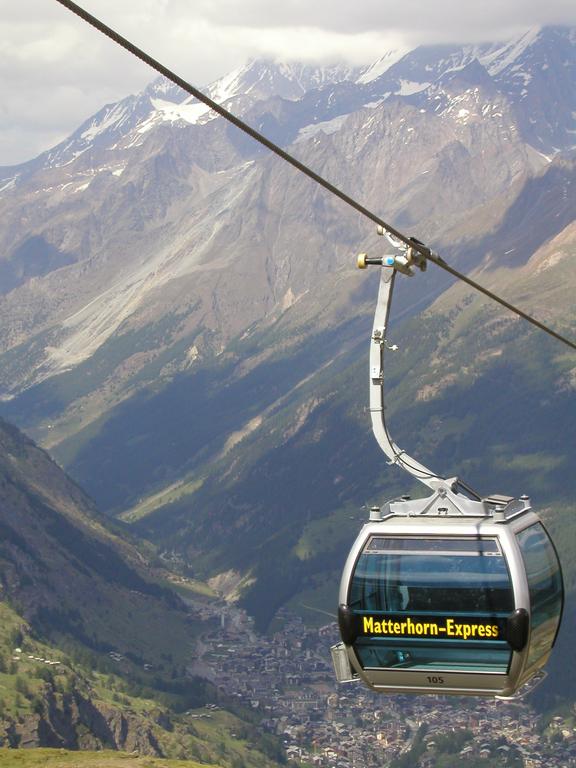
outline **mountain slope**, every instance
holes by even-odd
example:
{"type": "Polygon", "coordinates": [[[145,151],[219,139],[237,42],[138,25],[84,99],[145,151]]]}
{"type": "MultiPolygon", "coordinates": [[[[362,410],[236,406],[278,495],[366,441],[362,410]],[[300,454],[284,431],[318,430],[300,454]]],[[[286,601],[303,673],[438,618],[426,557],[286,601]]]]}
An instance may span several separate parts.
{"type": "MultiPolygon", "coordinates": [[[[120,514],[163,546],[183,552],[199,574],[216,577],[233,568],[251,585],[244,598],[265,626],[278,605],[334,573],[355,523],[349,518],[368,497],[401,490],[401,482],[380,476],[380,462],[361,418],[364,342],[370,326],[374,286],[351,271],[355,251],[385,249],[357,216],[212,115],[197,116],[197,105],[158,81],[145,92],[92,118],[51,158],[5,173],[0,244],[11,286],[0,299],[2,411],[40,438],[110,514],[120,514]]],[[[430,243],[457,268],[482,268],[481,277],[526,307],[542,286],[534,261],[559,237],[569,238],[573,218],[572,91],[558,105],[576,58],[574,31],[547,27],[497,45],[424,47],[388,58],[363,73],[304,73],[300,67],[255,63],[216,86],[234,109],[313,167],[398,226],[430,243]]],[[[560,390],[550,413],[537,406],[568,372],[545,342],[534,347],[521,329],[451,288],[444,301],[400,331],[406,353],[391,381],[400,437],[417,435],[415,451],[449,473],[468,468],[472,481],[515,485],[530,466],[529,489],[541,487],[551,501],[567,496],[572,486],[561,470],[573,459],[569,448],[556,458],[553,434],[566,438],[564,410],[571,407],[571,389],[560,390]],[[527,452],[521,438],[526,410],[540,414],[536,429],[542,447],[527,452]],[[488,447],[504,413],[510,416],[510,439],[488,447]],[[522,386],[497,388],[518,370],[522,386]],[[495,343],[484,352],[475,324],[495,343]]],[[[431,267],[424,278],[399,285],[398,302],[406,318],[420,312],[451,285],[444,275],[431,267]]],[[[570,316],[572,275],[559,266],[550,270],[549,301],[534,309],[562,327],[570,316]]]]}
{"type": "Polygon", "coordinates": [[[274,765],[274,742],[258,733],[256,725],[213,704],[209,723],[202,729],[194,728],[193,718],[209,716],[200,709],[209,700],[226,706],[227,700],[202,681],[186,674],[201,621],[170,591],[158,585],[153,573],[122,527],[105,522],[85,495],[45,454],[15,428],[0,419],[0,747],[66,747],[70,749],[121,749],[135,754],[194,758],[202,762],[229,767],[240,764],[252,767],[274,765]]]}
{"type": "MultiPolygon", "coordinates": [[[[206,109],[172,86],[159,80],[141,94],[104,108],[57,148],[32,162],[5,172],[0,204],[5,224],[0,233],[6,297],[0,304],[4,398],[75,367],[96,353],[109,338],[121,335],[124,323],[142,330],[150,319],[172,315],[167,347],[176,346],[188,335],[189,346],[209,355],[227,343],[231,333],[248,326],[321,281],[322,271],[312,262],[283,255],[283,232],[303,250],[313,235],[319,242],[312,252],[336,251],[339,266],[346,246],[366,239],[353,216],[316,192],[308,194],[309,182],[293,181],[293,170],[283,168],[219,118],[197,112],[206,109]],[[309,231],[295,232],[293,222],[306,220],[306,210],[312,212],[309,231]],[[296,194],[266,198],[279,185],[296,194]],[[21,251],[29,252],[35,248],[23,271],[21,251]],[[198,343],[190,331],[205,326],[198,343]],[[282,223],[281,231],[270,225],[276,216],[282,223]],[[169,295],[173,313],[167,312],[165,296],[169,295]],[[282,273],[283,258],[291,271],[282,273]],[[257,215],[244,222],[248,210],[257,215]]],[[[450,225],[446,218],[466,218],[471,209],[544,166],[547,160],[531,147],[518,106],[521,101],[529,112],[544,99],[551,86],[535,77],[537,68],[545,65],[558,90],[565,81],[565,62],[575,60],[571,34],[549,29],[506,45],[449,50],[425,47],[405,54],[378,77],[364,82],[357,72],[255,62],[208,87],[209,92],[285,145],[293,141],[296,154],[337,183],[407,227],[418,223],[420,236],[434,236],[450,225]],[[510,86],[519,70],[531,78],[527,97],[510,86]],[[562,67],[555,52],[562,41],[562,67]],[[443,190],[434,210],[424,212],[443,190]]],[[[133,378],[156,352],[153,343],[129,366],[133,378]]],[[[566,149],[570,100],[561,103],[566,137],[554,145],[566,149]]],[[[539,122],[531,127],[541,135],[551,131],[539,122]]],[[[169,363],[182,367],[177,348],[169,363]]],[[[120,370],[121,390],[130,384],[120,370]]]]}
{"type": "Polygon", "coordinates": [[[1,530],[0,557],[3,597],[11,602],[27,620],[47,634],[71,635],[97,650],[128,652],[143,663],[159,653],[152,627],[169,620],[173,623],[174,652],[181,657],[189,631],[186,614],[173,596],[142,576],[137,563],[141,556],[116,533],[110,532],[102,523],[92,503],[56,466],[47,455],[5,422],[0,421],[0,522],[1,530]],[[126,615],[133,617],[127,626],[126,615]]]}
{"type": "MultiPolygon", "coordinates": [[[[241,411],[252,417],[220,453],[201,454],[182,474],[186,482],[168,484],[165,491],[136,504],[122,516],[156,541],[183,552],[202,576],[231,568],[256,580],[245,599],[265,627],[278,606],[304,589],[333,578],[334,601],[338,569],[358,525],[360,506],[407,491],[419,492],[403,474],[386,466],[369,430],[364,387],[370,318],[365,304],[357,321],[365,339],[359,344],[347,337],[351,324],[332,324],[331,336],[339,341],[337,352],[321,337],[299,337],[300,308],[288,311],[274,327],[274,338],[300,338],[295,347],[305,359],[319,361],[319,348],[332,354],[295,388],[284,375],[286,389],[280,393],[265,384],[265,366],[251,367],[247,349],[242,357],[254,380],[248,389],[276,397],[268,406],[260,394],[254,395],[262,410],[241,411]]],[[[567,504],[576,492],[570,467],[576,460],[573,441],[576,356],[463,286],[455,285],[426,312],[391,334],[403,351],[389,354],[389,407],[393,435],[408,451],[447,476],[458,474],[485,493],[531,494],[540,508],[567,504]]],[[[475,275],[479,280],[571,337],[575,326],[563,309],[571,300],[575,279],[576,232],[572,223],[535,253],[523,267],[508,266],[475,275]]],[[[104,434],[92,443],[103,456],[129,423],[139,423],[140,434],[148,428],[144,408],[139,418],[120,419],[104,450],[104,434]]],[[[242,379],[228,373],[227,400],[240,404],[242,379]]],[[[291,372],[297,370],[297,355],[284,348],[285,365],[291,372]]],[[[146,405],[149,413],[156,408],[153,400],[146,405]]],[[[258,350],[263,341],[252,340],[258,350]]],[[[149,435],[163,434],[152,428],[149,435]]]]}

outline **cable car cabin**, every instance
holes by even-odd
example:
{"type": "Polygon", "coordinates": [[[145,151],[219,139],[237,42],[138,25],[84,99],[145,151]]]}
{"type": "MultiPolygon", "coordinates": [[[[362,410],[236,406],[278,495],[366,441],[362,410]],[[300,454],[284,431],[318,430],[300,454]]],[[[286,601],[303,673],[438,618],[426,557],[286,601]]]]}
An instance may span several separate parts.
{"type": "MultiPolygon", "coordinates": [[[[332,649],[338,680],[360,678],[376,691],[388,692],[445,693],[509,697],[545,665],[558,632],[563,604],[563,584],[557,553],[542,523],[530,509],[527,499],[511,501],[504,507],[464,498],[465,511],[462,516],[439,516],[436,508],[430,518],[418,508],[431,499],[391,503],[388,517],[365,525],[351,550],[343,574],[340,591],[339,624],[343,642],[332,649]],[[473,516],[475,506],[483,508],[478,517],[473,516]]],[[[459,495],[445,490],[433,505],[459,505],[459,495]]]]}

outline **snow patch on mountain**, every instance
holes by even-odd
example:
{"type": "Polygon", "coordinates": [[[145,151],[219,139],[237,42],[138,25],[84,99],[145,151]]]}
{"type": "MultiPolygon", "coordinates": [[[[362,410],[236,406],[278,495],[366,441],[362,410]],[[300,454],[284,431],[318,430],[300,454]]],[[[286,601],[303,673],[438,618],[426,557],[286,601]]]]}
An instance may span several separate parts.
{"type": "MultiPolygon", "coordinates": [[[[219,104],[223,103],[229,99],[242,94],[245,95],[254,89],[255,85],[254,79],[251,75],[256,63],[252,61],[248,64],[242,67],[236,69],[209,85],[207,90],[210,97],[219,104]]],[[[261,72],[260,79],[263,76],[261,72]]]]}
{"type": "Polygon", "coordinates": [[[18,175],[16,175],[7,180],[3,180],[2,185],[0,188],[0,193],[7,191],[15,187],[18,175]]]}
{"type": "Polygon", "coordinates": [[[321,132],[327,135],[333,134],[339,130],[350,116],[348,114],[338,116],[330,120],[314,123],[306,126],[300,130],[294,143],[295,143],[309,139],[321,132]]]}
{"type": "Polygon", "coordinates": [[[90,181],[82,183],[74,188],[72,191],[75,194],[81,192],[85,190],[90,186],[91,182],[91,179],[90,181]]]}
{"type": "Polygon", "coordinates": [[[122,102],[106,109],[103,117],[97,120],[95,119],[80,135],[81,138],[88,142],[93,140],[97,136],[106,132],[113,128],[120,129],[129,119],[131,112],[122,102]]]}
{"type": "Polygon", "coordinates": [[[388,71],[391,67],[402,59],[412,49],[406,48],[397,48],[386,52],[382,57],[365,69],[356,81],[359,84],[367,84],[374,81],[388,71]]]}
{"type": "Polygon", "coordinates": [[[152,103],[155,111],[149,118],[141,123],[136,129],[138,133],[143,134],[150,130],[153,126],[159,122],[167,121],[172,123],[181,120],[190,124],[197,124],[201,118],[205,116],[210,112],[210,108],[201,102],[197,102],[191,103],[183,102],[179,104],[172,102],[159,99],[152,99],[152,103]]]}
{"type": "Polygon", "coordinates": [[[540,37],[542,30],[540,27],[533,27],[519,37],[488,53],[480,57],[480,61],[491,76],[495,77],[514,64],[536,41],[540,37]]]}
{"type": "Polygon", "coordinates": [[[406,80],[400,80],[400,86],[396,93],[397,95],[404,96],[408,96],[422,91],[429,87],[432,84],[429,82],[418,82],[406,80]]]}

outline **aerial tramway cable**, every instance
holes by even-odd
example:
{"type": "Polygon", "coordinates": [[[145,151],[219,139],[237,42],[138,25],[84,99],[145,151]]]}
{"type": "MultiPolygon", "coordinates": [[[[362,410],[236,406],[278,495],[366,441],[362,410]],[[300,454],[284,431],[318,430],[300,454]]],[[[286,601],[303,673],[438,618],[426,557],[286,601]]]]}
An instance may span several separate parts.
{"type": "Polygon", "coordinates": [[[559,341],[576,350],[576,343],[563,336],[451,266],[424,244],[415,238],[406,236],[364,206],[318,174],[213,100],[200,90],[189,83],[77,4],[71,0],[55,0],[176,85],[209,107],[245,133],[313,180],[364,216],[371,220],[393,237],[442,269],[559,341]]]}

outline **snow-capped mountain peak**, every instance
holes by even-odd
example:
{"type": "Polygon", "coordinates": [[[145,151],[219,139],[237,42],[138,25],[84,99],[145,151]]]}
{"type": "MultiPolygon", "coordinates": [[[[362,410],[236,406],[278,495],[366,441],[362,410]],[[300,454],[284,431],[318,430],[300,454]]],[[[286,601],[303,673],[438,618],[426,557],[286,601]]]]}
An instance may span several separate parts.
{"type": "MultiPolygon", "coordinates": [[[[209,84],[204,91],[285,148],[298,141],[297,153],[317,168],[334,157],[336,170],[354,190],[378,167],[374,191],[394,178],[405,187],[405,198],[390,191],[389,203],[396,216],[413,200],[412,220],[436,223],[436,190],[451,189],[452,199],[440,196],[450,211],[467,201],[471,207],[485,201],[476,195],[482,183],[498,194],[508,194],[512,180],[531,172],[576,143],[576,37],[573,30],[548,28],[528,31],[509,42],[472,46],[432,46],[387,52],[368,68],[253,60],[209,84]]],[[[26,165],[1,170],[0,200],[7,211],[19,199],[29,202],[33,225],[23,225],[20,212],[6,229],[4,250],[14,262],[9,284],[25,285],[17,250],[28,233],[45,233],[46,241],[59,251],[48,264],[72,270],[70,253],[77,264],[96,253],[102,256],[103,272],[114,274],[114,292],[99,275],[92,279],[102,293],[98,304],[86,293],[85,314],[79,314],[73,287],[63,299],[69,303],[69,318],[50,342],[37,375],[63,370],[105,343],[125,319],[119,306],[144,307],[149,294],[201,268],[208,253],[225,252],[230,240],[237,240],[245,203],[254,216],[269,202],[253,199],[261,170],[260,157],[217,122],[213,110],[160,77],[141,92],[100,110],[59,146],[26,165]],[[106,255],[123,246],[124,237],[133,241],[132,263],[114,262],[106,255]],[[70,224],[83,210],[90,238],[80,238],[70,224]],[[193,229],[184,211],[197,215],[193,229]],[[62,211],[57,228],[53,211],[62,211]],[[142,253],[150,248],[144,267],[142,253]],[[206,211],[197,201],[206,198],[206,211]]],[[[285,179],[274,165],[274,206],[284,205],[285,179]]],[[[59,285],[56,276],[53,284],[39,292],[42,301],[59,285]]],[[[278,278],[278,295],[286,295],[286,285],[278,278]]],[[[252,254],[253,243],[246,239],[246,253],[252,254]]],[[[316,216],[310,199],[306,209],[316,216]]]]}
{"type": "MultiPolygon", "coordinates": [[[[306,102],[294,123],[281,136],[287,144],[309,126],[328,125],[330,131],[337,123],[333,122],[363,106],[377,105],[392,97],[414,100],[418,93],[420,106],[433,109],[438,114],[447,107],[451,88],[443,95],[435,92],[436,104],[427,104],[434,88],[442,89],[448,75],[467,72],[467,78],[503,94],[519,108],[528,97],[555,87],[555,99],[562,109],[548,107],[550,99],[535,98],[542,114],[534,112],[534,106],[519,113],[523,133],[540,152],[551,153],[576,143],[576,93],[572,85],[576,72],[576,34],[573,29],[556,27],[535,27],[505,42],[461,46],[449,45],[390,49],[368,67],[353,67],[343,64],[323,65],[299,62],[281,62],[266,58],[252,60],[208,84],[204,90],[213,100],[240,116],[246,115],[259,102],[277,97],[294,102],[306,96],[306,102]],[[555,86],[548,76],[551,71],[555,73],[555,86]]],[[[16,184],[39,167],[65,167],[84,154],[82,164],[111,169],[110,162],[99,155],[115,149],[121,153],[142,144],[152,129],[163,124],[202,126],[218,117],[210,108],[160,76],[141,92],[101,109],[64,142],[35,160],[13,169],[6,169],[5,182],[12,181],[16,184]],[[91,149],[97,150],[97,157],[91,157],[91,149]]],[[[111,171],[116,174],[126,161],[122,156],[111,171]]]]}
{"type": "MultiPolygon", "coordinates": [[[[65,141],[24,166],[31,172],[40,165],[47,167],[62,167],[70,163],[95,145],[118,148],[135,146],[141,141],[141,137],[156,125],[167,122],[172,123],[203,124],[218,116],[208,107],[163,77],[158,77],[139,94],[129,96],[115,104],[107,105],[86,121],[65,141]]],[[[298,100],[309,90],[345,80],[355,81],[361,69],[344,65],[320,66],[298,63],[283,63],[265,59],[251,60],[214,81],[203,89],[216,103],[224,105],[234,100],[233,112],[241,115],[252,103],[276,96],[289,100],[298,100]]]]}
{"type": "Polygon", "coordinates": [[[307,91],[327,85],[347,80],[353,81],[362,69],[342,64],[325,66],[295,62],[280,62],[269,59],[252,59],[248,63],[210,84],[207,89],[213,99],[220,103],[238,96],[246,96],[259,100],[277,96],[289,100],[295,100],[303,96],[307,91]]]}

